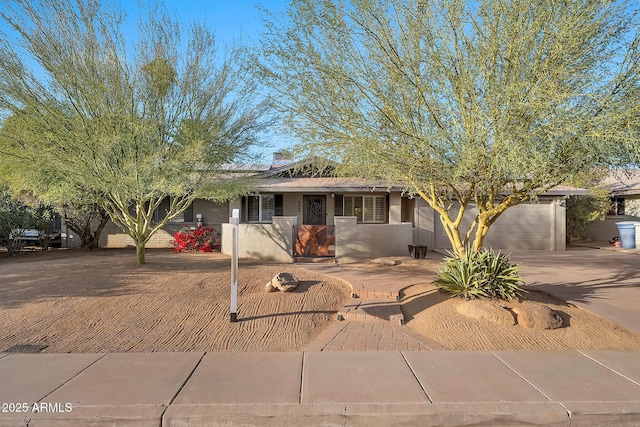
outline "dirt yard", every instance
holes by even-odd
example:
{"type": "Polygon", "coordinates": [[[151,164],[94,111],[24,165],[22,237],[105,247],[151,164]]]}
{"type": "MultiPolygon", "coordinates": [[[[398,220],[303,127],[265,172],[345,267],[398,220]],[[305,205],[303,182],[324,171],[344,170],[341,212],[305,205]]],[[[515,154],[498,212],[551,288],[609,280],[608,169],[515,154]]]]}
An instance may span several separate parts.
{"type": "Polygon", "coordinates": [[[0,259],[0,353],[15,345],[47,345],[41,352],[151,352],[174,351],[295,351],[309,342],[335,319],[335,314],[350,296],[351,288],[341,281],[305,271],[291,265],[283,266],[240,262],[238,285],[238,323],[230,323],[230,258],[219,254],[189,253],[175,254],[167,250],[148,250],[146,266],[135,266],[135,252],[128,250],[104,250],[88,252],[59,251],[24,253],[17,257],[6,258],[4,253],[0,259]],[[264,284],[281,271],[292,272],[302,282],[294,292],[264,292],[264,284]]]}
{"type": "MultiPolygon", "coordinates": [[[[14,258],[0,253],[0,353],[18,345],[42,346],[45,352],[263,351],[294,351],[302,349],[336,319],[335,313],[349,300],[351,288],[341,280],[306,270],[298,266],[241,261],[239,273],[238,323],[229,323],[230,262],[228,257],[218,254],[187,253],[175,254],[167,250],[148,250],[146,266],[136,267],[134,252],[129,250],[102,250],[93,252],[57,251],[25,253],[14,258]],[[264,284],[280,271],[292,272],[301,280],[300,288],[290,293],[264,291],[264,284]]],[[[545,304],[561,314],[566,327],[553,330],[532,330],[480,321],[459,314],[455,308],[463,300],[450,298],[427,283],[403,290],[402,307],[408,327],[452,350],[520,350],[591,349],[640,349],[640,334],[626,329],[607,320],[548,296],[534,292],[527,294],[527,304],[545,304]]],[[[420,275],[430,279],[437,261],[408,263],[399,266],[384,267],[362,264],[353,267],[370,272],[395,269],[398,274],[420,275]]]]}

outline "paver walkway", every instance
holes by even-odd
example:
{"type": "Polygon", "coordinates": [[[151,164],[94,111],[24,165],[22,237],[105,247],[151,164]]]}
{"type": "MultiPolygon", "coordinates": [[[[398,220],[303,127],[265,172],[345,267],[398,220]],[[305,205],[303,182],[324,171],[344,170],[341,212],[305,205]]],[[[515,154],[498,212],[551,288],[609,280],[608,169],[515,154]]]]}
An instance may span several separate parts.
{"type": "MultiPolygon", "coordinates": [[[[324,264],[310,264],[304,268],[344,280],[352,286],[354,296],[337,314],[338,321],[321,333],[314,341],[304,348],[305,351],[381,351],[424,350],[448,350],[442,345],[419,334],[404,325],[404,320],[399,301],[400,292],[403,288],[430,280],[422,275],[412,271],[392,271],[372,266],[370,270],[365,270],[361,267],[340,266],[324,264]]],[[[430,258],[440,259],[442,255],[429,253],[430,258]]]]}

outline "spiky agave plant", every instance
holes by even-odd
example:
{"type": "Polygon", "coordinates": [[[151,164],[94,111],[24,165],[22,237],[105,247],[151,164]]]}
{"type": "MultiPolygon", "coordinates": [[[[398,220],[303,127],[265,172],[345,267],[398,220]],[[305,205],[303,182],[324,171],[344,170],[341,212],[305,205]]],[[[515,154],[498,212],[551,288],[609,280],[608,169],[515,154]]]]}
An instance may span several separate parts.
{"type": "Polygon", "coordinates": [[[495,252],[491,249],[485,249],[475,252],[468,247],[462,256],[449,252],[449,257],[444,260],[442,268],[438,270],[434,284],[455,297],[461,297],[467,299],[482,297],[504,299],[513,299],[525,292],[519,285],[523,281],[519,274],[519,266],[510,262],[508,256],[499,252],[495,252]]]}

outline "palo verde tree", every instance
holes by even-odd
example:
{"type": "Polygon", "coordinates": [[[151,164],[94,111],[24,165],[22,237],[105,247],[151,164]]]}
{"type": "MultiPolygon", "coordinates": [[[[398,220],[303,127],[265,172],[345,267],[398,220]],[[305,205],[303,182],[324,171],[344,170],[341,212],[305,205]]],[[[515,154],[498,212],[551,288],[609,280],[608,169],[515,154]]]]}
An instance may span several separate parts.
{"type": "Polygon", "coordinates": [[[0,107],[11,120],[13,128],[2,136],[8,147],[13,168],[44,167],[51,182],[63,182],[66,188],[96,197],[98,205],[136,242],[138,265],[145,262],[144,249],[151,236],[165,224],[185,210],[196,197],[225,201],[240,191],[245,183],[228,179],[221,166],[248,155],[265,125],[265,104],[258,102],[256,87],[243,76],[243,50],[234,47],[223,54],[218,53],[213,34],[203,25],[195,23],[186,28],[168,16],[161,5],[152,1],[148,8],[139,7],[138,32],[133,31],[134,23],[112,3],[93,0],[1,0],[3,28],[7,29],[0,46],[0,107]],[[154,212],[167,197],[171,200],[162,220],[153,222],[154,212]]]}
{"type": "Polygon", "coordinates": [[[98,204],[99,193],[65,180],[55,162],[51,162],[38,151],[40,145],[36,143],[28,143],[27,141],[39,141],[38,132],[31,132],[9,116],[0,130],[0,177],[10,184],[15,197],[19,198],[24,202],[24,191],[31,195],[26,200],[36,207],[41,204],[51,207],[63,218],[67,228],[76,233],[80,241],[80,249],[97,249],[101,233],[109,220],[109,214],[98,204]]]}
{"type": "Polygon", "coordinates": [[[631,1],[485,0],[294,0],[283,17],[266,13],[267,31],[263,38],[263,58],[258,59],[260,77],[273,91],[276,104],[299,139],[304,142],[303,152],[339,161],[342,173],[404,185],[407,191],[424,199],[438,214],[455,252],[462,255],[468,244],[476,252],[493,223],[510,207],[526,202],[567,181],[579,171],[606,165],[639,140],[629,125],[640,108],[638,79],[640,71],[636,5],[631,1]],[[473,225],[463,230],[463,216],[475,206],[473,225]]]}

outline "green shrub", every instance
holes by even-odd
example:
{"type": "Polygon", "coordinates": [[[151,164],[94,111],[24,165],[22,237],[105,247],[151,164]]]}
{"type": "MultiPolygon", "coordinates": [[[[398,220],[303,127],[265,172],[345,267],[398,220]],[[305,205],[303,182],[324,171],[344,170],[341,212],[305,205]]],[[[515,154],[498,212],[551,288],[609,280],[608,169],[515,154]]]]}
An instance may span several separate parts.
{"type": "Polygon", "coordinates": [[[474,253],[469,247],[463,256],[453,254],[444,260],[442,269],[437,271],[437,277],[434,283],[440,288],[452,295],[467,299],[484,297],[498,299],[511,299],[519,296],[525,291],[518,285],[524,281],[519,276],[519,266],[510,262],[508,256],[499,252],[495,252],[491,249],[483,249],[474,253]]]}

